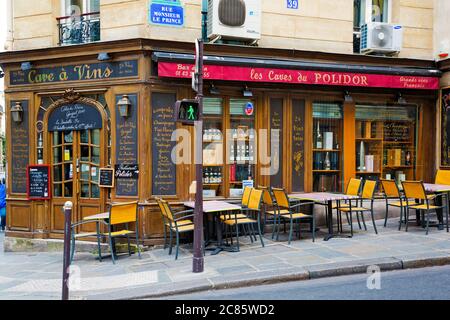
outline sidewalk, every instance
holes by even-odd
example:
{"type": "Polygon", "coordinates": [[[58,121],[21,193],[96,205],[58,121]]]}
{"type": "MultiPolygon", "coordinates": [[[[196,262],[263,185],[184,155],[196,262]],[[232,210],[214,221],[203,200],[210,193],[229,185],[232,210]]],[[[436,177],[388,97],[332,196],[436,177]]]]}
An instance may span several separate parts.
{"type": "MultiPolygon", "coordinates": [[[[75,269],[72,283],[76,284],[76,290],[71,290],[71,299],[123,299],[166,296],[205,290],[273,283],[282,281],[303,280],[356,273],[365,273],[368,266],[377,265],[383,270],[391,270],[450,264],[450,233],[432,228],[428,237],[423,229],[411,224],[409,232],[397,231],[398,218],[389,221],[388,228],[383,228],[383,221],[377,221],[379,236],[375,235],[372,225],[368,222],[368,231],[360,231],[356,225],[355,236],[351,239],[333,239],[327,242],[322,241],[324,233],[320,232],[315,244],[308,233],[303,233],[304,239],[293,241],[289,247],[285,237],[278,243],[265,238],[266,247],[262,248],[259,241],[251,244],[249,238],[241,238],[242,245],[239,253],[221,253],[216,256],[210,256],[208,252],[205,258],[205,272],[201,274],[192,274],[192,248],[189,244],[182,247],[178,261],[161,248],[144,252],[141,260],[135,255],[121,257],[115,266],[109,258],[100,263],[90,254],[76,254],[74,263],[75,269]]],[[[35,253],[31,254],[3,253],[3,234],[0,234],[0,299],[60,299],[62,264],[62,253],[35,253]]]]}

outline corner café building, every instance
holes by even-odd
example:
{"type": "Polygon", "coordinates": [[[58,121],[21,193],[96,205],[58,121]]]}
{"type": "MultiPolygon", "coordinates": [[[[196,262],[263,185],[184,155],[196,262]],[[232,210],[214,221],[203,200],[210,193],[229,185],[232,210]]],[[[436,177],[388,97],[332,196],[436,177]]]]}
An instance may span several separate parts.
{"type": "MultiPolygon", "coordinates": [[[[141,234],[146,244],[156,244],[161,237],[163,228],[159,210],[151,197],[161,196],[167,199],[176,207],[189,198],[189,186],[195,178],[195,165],[185,164],[175,165],[169,160],[174,143],[171,139],[172,130],[183,127],[173,121],[173,106],[176,99],[193,98],[190,75],[194,58],[194,44],[176,42],[135,39],[0,54],[0,62],[6,75],[7,153],[7,237],[57,239],[63,236],[63,215],[60,211],[67,200],[74,203],[73,221],[78,221],[87,216],[102,212],[109,202],[138,200],[146,205],[140,214],[141,234]],[[29,165],[47,165],[50,173],[48,189],[39,198],[29,196],[29,165]],[[99,187],[100,168],[117,168],[114,188],[99,187]],[[119,112],[120,102],[123,98],[129,106],[127,114],[119,112]],[[98,53],[110,54],[110,61],[98,61],[98,53]],[[21,67],[24,62],[31,62],[31,69],[23,71],[21,67]]],[[[204,172],[205,196],[229,198],[238,197],[244,180],[253,180],[255,185],[284,186],[289,192],[342,191],[350,177],[373,179],[385,178],[433,180],[436,167],[438,110],[440,73],[434,61],[402,59],[206,44],[205,75],[204,172]],[[248,129],[280,129],[280,148],[273,153],[275,174],[268,176],[261,173],[267,164],[258,161],[256,136],[240,135],[248,129]],[[218,133],[226,130],[243,143],[225,144],[218,133]]],[[[184,127],[192,133],[194,128],[184,127]]]]}

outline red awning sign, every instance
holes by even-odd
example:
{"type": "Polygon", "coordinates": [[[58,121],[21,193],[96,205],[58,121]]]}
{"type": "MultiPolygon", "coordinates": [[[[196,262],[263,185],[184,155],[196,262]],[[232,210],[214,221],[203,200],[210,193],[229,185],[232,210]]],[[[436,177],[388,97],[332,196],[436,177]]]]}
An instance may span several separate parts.
{"type": "MultiPolygon", "coordinates": [[[[354,87],[373,87],[386,88],[439,90],[439,77],[406,76],[356,73],[330,72],[303,70],[259,68],[234,66],[204,65],[204,79],[209,80],[241,81],[246,82],[257,82],[280,83],[314,85],[324,85],[354,87]]],[[[160,62],[158,65],[158,74],[160,77],[177,78],[190,78],[193,71],[194,73],[194,65],[190,64],[167,62],[160,62]]]]}

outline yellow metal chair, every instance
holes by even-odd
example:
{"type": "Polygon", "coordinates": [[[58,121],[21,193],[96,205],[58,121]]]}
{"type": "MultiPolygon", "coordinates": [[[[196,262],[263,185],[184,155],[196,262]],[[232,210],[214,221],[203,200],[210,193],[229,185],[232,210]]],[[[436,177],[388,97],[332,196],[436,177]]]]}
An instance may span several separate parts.
{"type": "Polygon", "coordinates": [[[176,212],[173,211],[167,201],[163,200],[159,198],[155,198],[160,208],[162,214],[165,218],[165,227],[168,227],[170,232],[169,255],[171,255],[172,253],[173,232],[176,236],[176,251],[175,260],[179,259],[178,258],[179,252],[180,234],[183,233],[194,231],[194,223],[192,219],[194,218],[194,210],[188,210],[176,212]],[[185,214],[190,213],[189,216],[185,214]]]}
{"type": "MultiPolygon", "coordinates": [[[[249,201],[251,192],[253,188],[247,187],[245,187],[244,190],[240,205],[243,210],[244,211],[248,206],[249,201]]],[[[224,221],[228,219],[228,215],[224,214],[220,216],[221,221],[224,221]]],[[[237,215],[240,216],[238,217],[245,219],[247,216],[245,214],[241,213],[237,215]]]]}
{"type": "Polygon", "coordinates": [[[403,223],[403,217],[405,217],[405,221],[406,225],[408,222],[406,219],[406,212],[407,202],[403,194],[401,193],[395,180],[387,180],[384,179],[380,180],[382,187],[386,203],[386,211],[385,218],[384,227],[386,227],[389,214],[389,206],[395,207],[400,209],[400,218],[398,230],[400,230],[403,223]],[[388,202],[391,200],[396,200],[393,202],[388,202]]]}
{"type": "Polygon", "coordinates": [[[314,210],[314,202],[302,202],[294,204],[291,203],[284,189],[272,188],[273,195],[276,201],[275,206],[275,210],[276,212],[274,216],[277,226],[277,235],[276,239],[279,240],[279,232],[281,220],[288,221],[290,225],[290,229],[288,243],[290,244],[292,239],[294,223],[298,223],[298,232],[300,236],[300,221],[304,220],[308,220],[312,225],[312,235],[313,243],[315,240],[315,234],[316,224],[314,210]],[[313,205],[312,215],[308,215],[297,211],[304,206],[308,206],[313,205]]]}
{"type": "MultiPolygon", "coordinates": [[[[345,194],[349,196],[359,196],[359,191],[361,188],[361,179],[359,179],[351,178],[349,182],[348,183],[346,191],[345,189],[345,194]]],[[[356,200],[347,200],[342,203],[340,201],[335,203],[332,207],[333,210],[338,208],[338,206],[341,208],[349,208],[350,206],[349,202],[354,201],[356,201],[356,207],[358,204],[359,199],[356,200]]],[[[339,211],[338,212],[338,225],[340,222],[341,230],[342,228],[342,219],[341,219],[339,211]]],[[[348,224],[350,225],[350,220],[348,214],[349,213],[345,213],[346,216],[348,224]]],[[[358,225],[361,230],[361,224],[359,220],[359,216],[357,215],[356,217],[358,221],[358,225]]],[[[325,218],[328,219],[328,215],[325,215],[325,218]]],[[[327,226],[328,225],[328,221],[326,221],[327,226]]]]}
{"type": "Polygon", "coordinates": [[[450,185],[450,170],[438,170],[436,174],[435,180],[435,184],[448,185],[450,185]]]}
{"type": "Polygon", "coordinates": [[[264,227],[265,225],[267,220],[267,216],[270,216],[272,218],[273,224],[272,239],[274,239],[276,226],[276,217],[278,213],[283,214],[289,214],[289,210],[276,210],[276,209],[275,205],[276,201],[273,196],[272,190],[270,188],[262,186],[258,186],[258,189],[263,191],[263,205],[264,227]]]}
{"type": "Polygon", "coordinates": [[[361,197],[359,199],[361,202],[361,206],[354,207],[350,201],[348,207],[338,207],[337,210],[341,212],[348,213],[350,214],[350,220],[351,234],[353,237],[353,213],[360,214],[366,231],[367,227],[365,223],[364,214],[366,212],[370,212],[374,228],[376,235],[378,233],[374,217],[374,212],[373,208],[374,202],[374,195],[377,184],[377,181],[366,180],[363,189],[361,197]],[[364,201],[370,201],[370,208],[364,207],[364,201]]]}
{"type": "MultiPolygon", "coordinates": [[[[429,230],[430,212],[440,209],[446,208],[446,218],[447,232],[449,232],[449,214],[448,205],[434,205],[429,203],[441,197],[442,203],[448,203],[448,199],[443,199],[444,197],[447,198],[447,193],[443,193],[432,195],[427,195],[422,181],[403,181],[402,183],[405,194],[407,201],[406,221],[409,221],[409,210],[419,210],[423,213],[422,217],[426,212],[426,233],[428,236],[429,230]],[[415,203],[411,204],[409,199],[415,199],[415,203]],[[420,201],[422,203],[417,203],[416,200],[420,201]]],[[[408,224],[406,224],[406,231],[408,231],[408,224]]]]}
{"type": "MultiPolygon", "coordinates": [[[[250,237],[253,244],[253,240],[252,235],[256,238],[254,226],[255,224],[259,225],[257,226],[258,232],[262,247],[264,247],[264,243],[261,232],[261,205],[263,194],[262,190],[251,189],[250,195],[247,204],[246,211],[253,212],[255,213],[257,217],[256,220],[246,215],[242,218],[242,214],[231,214],[225,215],[227,219],[223,221],[226,228],[235,227],[237,242],[237,251],[239,251],[239,226],[247,226],[251,232],[250,237]]],[[[232,233],[231,236],[232,239],[232,233]]]]}
{"type": "Polygon", "coordinates": [[[101,256],[100,237],[108,237],[113,264],[115,264],[115,243],[113,239],[123,237],[127,238],[128,248],[128,252],[131,257],[131,250],[130,235],[135,234],[135,236],[139,259],[141,256],[139,242],[139,222],[138,201],[133,202],[118,203],[114,203],[109,206],[109,212],[108,219],[104,220],[100,219],[86,220],[72,225],[73,232],[77,226],[87,223],[96,222],[97,224],[97,233],[92,233],[72,234],[72,248],[71,257],[72,261],[75,249],[75,240],[82,237],[95,236],[97,237],[99,256],[101,262],[101,256]],[[100,233],[100,223],[106,226],[109,231],[105,233],[100,233]],[[113,230],[113,226],[124,225],[124,228],[117,230],[113,230]],[[135,230],[130,230],[129,223],[135,223],[135,230]]]}

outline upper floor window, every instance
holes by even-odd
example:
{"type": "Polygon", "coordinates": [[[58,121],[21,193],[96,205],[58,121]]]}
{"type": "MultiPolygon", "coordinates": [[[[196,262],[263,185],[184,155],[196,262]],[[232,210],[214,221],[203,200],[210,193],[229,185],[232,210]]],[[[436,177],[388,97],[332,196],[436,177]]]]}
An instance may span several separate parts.
{"type": "Polygon", "coordinates": [[[62,16],[74,16],[89,13],[99,12],[100,10],[100,0],[61,0],[62,2],[62,16]]]}
{"type": "Polygon", "coordinates": [[[354,27],[359,29],[363,25],[369,22],[390,22],[390,9],[391,1],[387,0],[354,0],[354,27]]]}
{"type": "Polygon", "coordinates": [[[100,41],[100,0],[61,0],[61,17],[57,18],[59,30],[59,45],[78,44],[100,41]]]}

